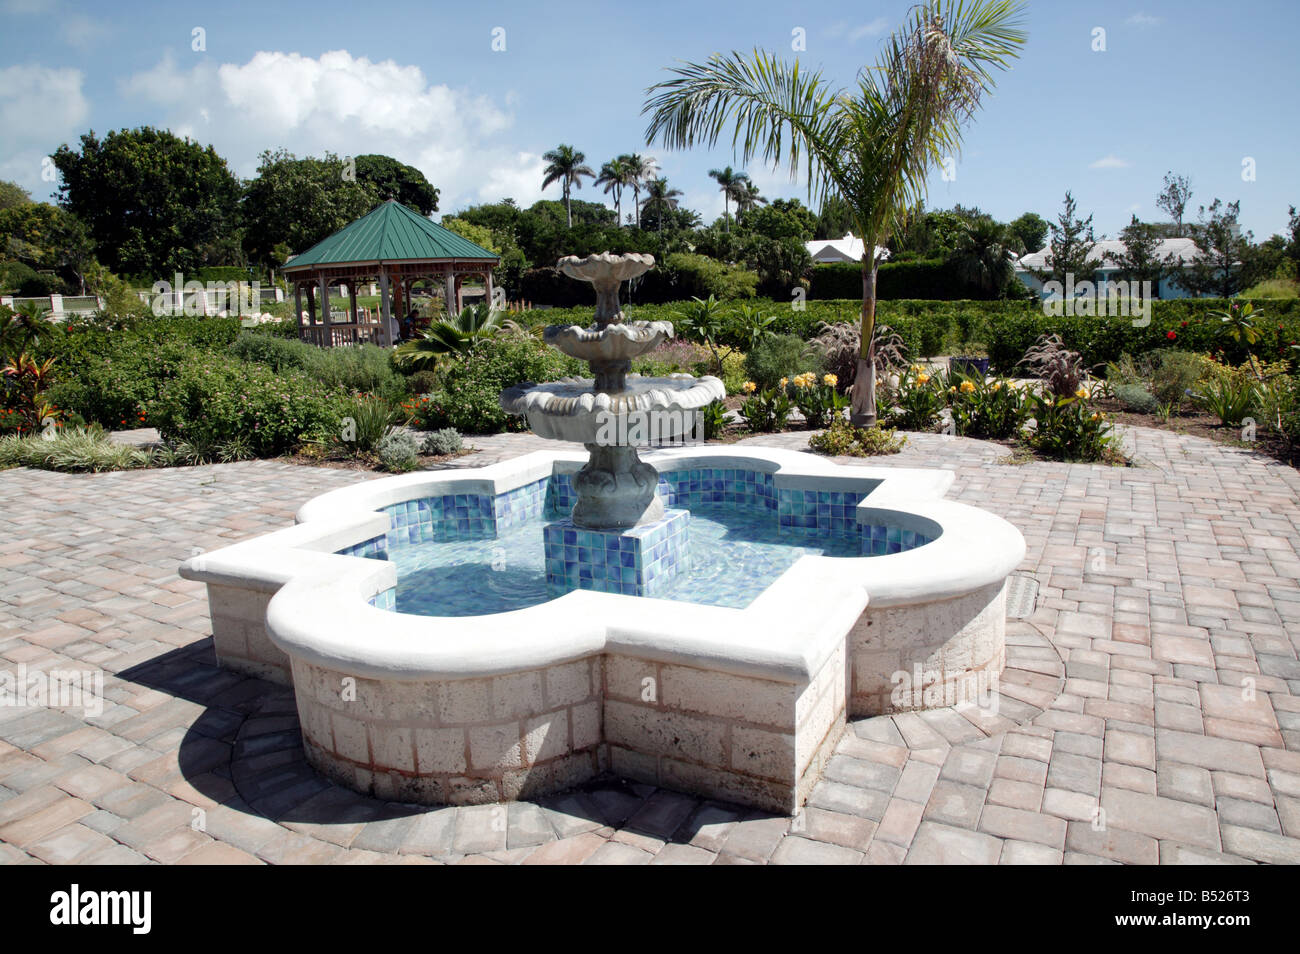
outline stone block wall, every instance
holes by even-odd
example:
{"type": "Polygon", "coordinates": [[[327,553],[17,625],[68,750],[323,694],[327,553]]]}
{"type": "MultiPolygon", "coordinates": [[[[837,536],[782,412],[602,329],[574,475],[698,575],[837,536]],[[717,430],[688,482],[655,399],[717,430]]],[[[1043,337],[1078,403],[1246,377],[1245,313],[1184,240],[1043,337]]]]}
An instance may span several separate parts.
{"type": "Polygon", "coordinates": [[[996,583],[949,600],[876,608],[868,606],[847,638],[851,678],[849,715],[855,717],[951,705],[970,698],[976,688],[1001,672],[1005,664],[1005,608],[1004,583],[996,583]]]}

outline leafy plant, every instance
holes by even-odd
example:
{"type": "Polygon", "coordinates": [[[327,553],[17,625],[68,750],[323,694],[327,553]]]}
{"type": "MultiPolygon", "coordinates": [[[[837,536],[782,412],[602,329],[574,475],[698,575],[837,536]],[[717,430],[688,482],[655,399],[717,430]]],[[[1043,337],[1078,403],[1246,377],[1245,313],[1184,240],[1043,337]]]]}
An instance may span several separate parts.
{"type": "Polygon", "coordinates": [[[420,453],[435,456],[445,456],[459,453],[463,447],[463,442],[460,434],[453,428],[444,428],[430,433],[425,437],[420,446],[420,453]]]}
{"type": "Polygon", "coordinates": [[[1151,392],[1160,406],[1170,408],[1172,413],[1176,413],[1185,399],[1189,390],[1201,378],[1201,360],[1192,353],[1176,350],[1161,352],[1159,363],[1152,373],[1151,380],[1151,392]]]}
{"type": "Polygon", "coordinates": [[[771,389],[776,387],[781,379],[820,370],[821,363],[817,354],[799,337],[792,335],[775,335],[759,343],[745,355],[744,366],[749,378],[761,389],[771,389]]]}
{"type": "Polygon", "coordinates": [[[454,316],[444,316],[434,321],[414,339],[398,346],[393,352],[393,361],[401,368],[412,371],[433,368],[439,360],[447,356],[466,353],[478,340],[497,334],[503,327],[504,312],[493,308],[489,301],[466,307],[454,316]]]}
{"type": "Polygon", "coordinates": [[[50,435],[41,434],[13,435],[0,438],[0,467],[23,466],[42,469],[72,472],[99,472],[129,469],[147,466],[151,461],[150,454],[137,448],[113,441],[100,428],[69,428],[50,435]]]}
{"type": "Polygon", "coordinates": [[[700,412],[702,416],[705,440],[713,440],[724,431],[727,423],[727,407],[722,401],[713,401],[701,408],[700,412]]]}
{"type": "Polygon", "coordinates": [[[756,432],[776,432],[785,427],[793,406],[782,387],[763,389],[757,388],[754,382],[747,382],[746,389],[750,396],[741,406],[738,413],[745,422],[749,430],[756,432]]]}
{"type": "Polygon", "coordinates": [[[1029,400],[1036,427],[1028,442],[1038,452],[1048,458],[1067,461],[1094,462],[1119,459],[1114,446],[1113,427],[1102,412],[1092,410],[1087,403],[1085,390],[1081,389],[1077,395],[1065,397],[1052,393],[1031,395],[1029,400]]]}
{"type": "Polygon", "coordinates": [[[832,456],[850,456],[861,457],[885,455],[898,453],[905,445],[908,438],[896,434],[895,429],[875,427],[860,428],[843,419],[836,419],[824,430],[810,437],[809,446],[812,450],[832,456]]]}
{"type": "Polygon", "coordinates": [[[892,425],[909,431],[930,431],[934,429],[946,404],[945,394],[942,389],[942,379],[933,376],[919,365],[912,365],[900,378],[899,386],[892,395],[894,406],[890,409],[889,420],[892,425]]]}
{"type": "Polygon", "coordinates": [[[348,454],[355,455],[372,452],[398,421],[401,415],[388,401],[381,397],[367,394],[358,394],[346,399],[342,406],[339,432],[334,436],[334,445],[348,454]]]}
{"type": "Polygon", "coordinates": [[[1159,406],[1155,397],[1141,383],[1118,383],[1113,386],[1113,392],[1115,397],[1127,411],[1144,414],[1156,414],[1159,406]]]}
{"type": "Polygon", "coordinates": [[[1249,415],[1256,401],[1256,385],[1252,382],[1238,379],[1225,378],[1210,380],[1201,385],[1194,399],[1199,406],[1218,417],[1223,425],[1240,426],[1244,418],[1249,415]]]}
{"type": "Polygon", "coordinates": [[[848,400],[838,392],[836,387],[837,381],[833,374],[823,375],[819,381],[815,372],[806,372],[789,380],[794,402],[804,417],[809,428],[814,429],[822,428],[832,421],[840,419],[842,412],[848,405],[848,400]]]}
{"type": "Polygon", "coordinates": [[[408,431],[392,431],[383,437],[376,446],[376,453],[383,468],[389,471],[397,473],[413,470],[418,464],[418,446],[416,440],[408,431]]]}
{"type": "Polygon", "coordinates": [[[1028,415],[1026,392],[1005,379],[989,381],[978,375],[973,377],[963,377],[949,388],[949,405],[956,434],[980,438],[1007,439],[1018,435],[1028,415]]]}

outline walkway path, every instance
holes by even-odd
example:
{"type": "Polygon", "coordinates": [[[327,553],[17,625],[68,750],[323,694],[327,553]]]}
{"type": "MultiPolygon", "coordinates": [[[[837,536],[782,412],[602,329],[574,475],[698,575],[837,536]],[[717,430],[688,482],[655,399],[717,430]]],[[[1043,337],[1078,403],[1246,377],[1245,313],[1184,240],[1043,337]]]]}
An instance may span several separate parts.
{"type": "MultiPolygon", "coordinates": [[[[370,475],[270,461],[84,476],[17,470],[0,473],[0,501],[8,531],[0,550],[0,655],[4,669],[105,669],[106,709],[88,717],[78,709],[0,707],[0,862],[553,862],[624,863],[902,862],[1057,863],[1300,862],[1300,474],[1251,453],[1165,432],[1136,430],[1129,435],[1144,466],[1130,469],[1042,463],[1008,466],[1001,446],[936,435],[917,435],[901,455],[871,461],[878,466],[949,466],[958,474],[951,496],[998,512],[1023,530],[1029,549],[1021,570],[1040,583],[1039,603],[1029,618],[1009,624],[1009,665],[996,718],[951,710],[854,721],[805,811],[792,821],[630,783],[610,782],[535,803],[433,810],[379,803],[320,780],[303,761],[291,693],[215,667],[203,587],[177,578],[176,565],[189,555],[285,525],[303,500],[370,475]]],[[[467,467],[533,449],[533,437],[510,435],[471,441],[482,450],[457,462],[467,467]]],[[[803,435],[780,435],[753,442],[797,446],[803,435]]]]}

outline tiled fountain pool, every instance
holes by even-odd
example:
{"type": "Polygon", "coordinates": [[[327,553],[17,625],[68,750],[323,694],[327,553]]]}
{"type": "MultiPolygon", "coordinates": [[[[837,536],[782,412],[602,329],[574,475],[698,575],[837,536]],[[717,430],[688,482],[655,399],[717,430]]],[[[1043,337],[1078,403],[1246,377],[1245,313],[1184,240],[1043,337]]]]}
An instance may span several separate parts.
{"type": "MultiPolygon", "coordinates": [[[[455,494],[409,501],[386,508],[392,525],[388,534],[340,552],[388,560],[396,566],[397,586],[375,597],[375,605],[402,613],[446,617],[475,616],[519,609],[552,600],[575,588],[633,594],[640,556],[626,551],[593,551],[581,530],[563,529],[570,567],[558,565],[547,566],[542,527],[561,518],[572,505],[573,491],[569,474],[557,474],[500,495],[455,494]],[[580,578],[574,565],[585,567],[580,578]]],[[[690,509],[689,539],[683,556],[687,568],[654,592],[657,598],[736,608],[746,607],[778,577],[803,556],[861,557],[903,552],[931,541],[924,534],[894,526],[859,524],[855,507],[868,495],[859,491],[775,489],[771,474],[742,469],[704,468],[662,473],[659,489],[668,507],[690,509]]]]}

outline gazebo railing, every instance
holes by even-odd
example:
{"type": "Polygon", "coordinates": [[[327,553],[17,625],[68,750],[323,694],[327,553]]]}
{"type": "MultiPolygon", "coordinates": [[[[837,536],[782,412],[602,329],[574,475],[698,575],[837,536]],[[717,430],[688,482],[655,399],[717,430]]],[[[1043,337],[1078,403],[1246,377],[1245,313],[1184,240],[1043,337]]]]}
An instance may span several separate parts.
{"type": "Polygon", "coordinates": [[[364,322],[360,323],[338,323],[310,325],[304,324],[301,328],[301,340],[322,347],[337,347],[363,343],[382,344],[381,325],[377,322],[364,322]]]}

